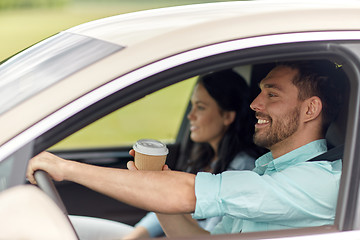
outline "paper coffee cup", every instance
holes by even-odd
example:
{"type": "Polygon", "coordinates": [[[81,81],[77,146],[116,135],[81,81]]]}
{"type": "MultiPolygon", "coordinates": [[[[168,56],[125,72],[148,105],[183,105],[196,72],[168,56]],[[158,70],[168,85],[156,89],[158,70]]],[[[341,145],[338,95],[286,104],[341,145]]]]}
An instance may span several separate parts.
{"type": "Polygon", "coordinates": [[[165,163],[168,152],[166,145],[159,141],[151,139],[139,139],[133,146],[135,153],[134,161],[136,166],[138,170],[161,171],[165,163]]]}

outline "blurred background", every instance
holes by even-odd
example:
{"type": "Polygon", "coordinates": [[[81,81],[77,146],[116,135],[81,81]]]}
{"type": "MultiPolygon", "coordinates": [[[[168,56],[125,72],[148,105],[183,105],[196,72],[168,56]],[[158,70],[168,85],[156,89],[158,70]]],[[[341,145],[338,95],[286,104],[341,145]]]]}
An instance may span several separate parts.
{"type": "Polygon", "coordinates": [[[0,37],[1,41],[0,54],[0,62],[10,56],[31,45],[60,31],[85,22],[109,16],[125,13],[162,7],[211,2],[220,2],[212,0],[117,0],[0,0],[0,37]]]}

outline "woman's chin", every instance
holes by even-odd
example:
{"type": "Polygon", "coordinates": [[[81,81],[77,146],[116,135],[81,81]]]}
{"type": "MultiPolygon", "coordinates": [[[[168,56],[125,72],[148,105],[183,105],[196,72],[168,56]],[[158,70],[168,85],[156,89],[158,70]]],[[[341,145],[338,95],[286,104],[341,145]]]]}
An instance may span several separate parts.
{"type": "Polygon", "coordinates": [[[195,142],[198,142],[202,139],[200,139],[198,135],[197,137],[197,134],[192,132],[190,136],[191,140],[195,142]]]}

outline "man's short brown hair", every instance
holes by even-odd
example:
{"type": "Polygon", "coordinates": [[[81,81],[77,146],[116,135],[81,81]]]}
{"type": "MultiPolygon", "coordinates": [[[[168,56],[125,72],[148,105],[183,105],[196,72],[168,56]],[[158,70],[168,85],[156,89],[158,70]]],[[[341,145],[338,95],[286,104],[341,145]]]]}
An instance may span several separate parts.
{"type": "Polygon", "coordinates": [[[324,135],[327,130],[331,122],[334,121],[343,105],[345,91],[348,81],[346,75],[341,66],[331,61],[325,60],[313,60],[309,61],[296,61],[280,63],[277,65],[286,66],[299,71],[293,80],[293,84],[298,88],[299,94],[298,96],[299,100],[303,101],[313,96],[317,96],[321,99],[323,107],[322,109],[323,129],[324,135]]]}

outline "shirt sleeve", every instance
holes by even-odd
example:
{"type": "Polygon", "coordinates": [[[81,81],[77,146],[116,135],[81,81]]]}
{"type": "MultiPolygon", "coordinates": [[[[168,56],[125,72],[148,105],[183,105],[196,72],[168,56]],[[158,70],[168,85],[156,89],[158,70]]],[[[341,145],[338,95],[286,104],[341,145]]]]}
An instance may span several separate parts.
{"type": "Polygon", "coordinates": [[[333,172],[327,163],[320,164],[316,163],[304,163],[294,167],[290,167],[283,171],[275,172],[270,175],[260,175],[251,171],[229,171],[214,175],[207,173],[198,173],[195,182],[196,206],[194,214],[194,218],[204,218],[227,215],[233,217],[257,222],[270,221],[280,224],[291,225],[290,221],[295,221],[297,226],[299,221],[319,221],[323,226],[324,221],[328,221],[329,225],[333,223],[338,190],[338,184],[341,172],[333,172]],[[316,182],[313,178],[306,176],[317,176],[316,182]]]}
{"type": "MultiPolygon", "coordinates": [[[[234,232],[232,231],[233,227],[233,218],[223,218],[223,220],[216,225],[211,231],[211,234],[219,234],[234,233],[238,233],[242,231],[234,232]]],[[[241,229],[241,225],[240,227],[237,229],[241,229]]]]}
{"type": "Polygon", "coordinates": [[[163,231],[159,222],[154,212],[150,212],[140,220],[134,227],[141,226],[145,228],[146,228],[149,233],[150,237],[155,237],[159,236],[163,234],[163,231]]]}

